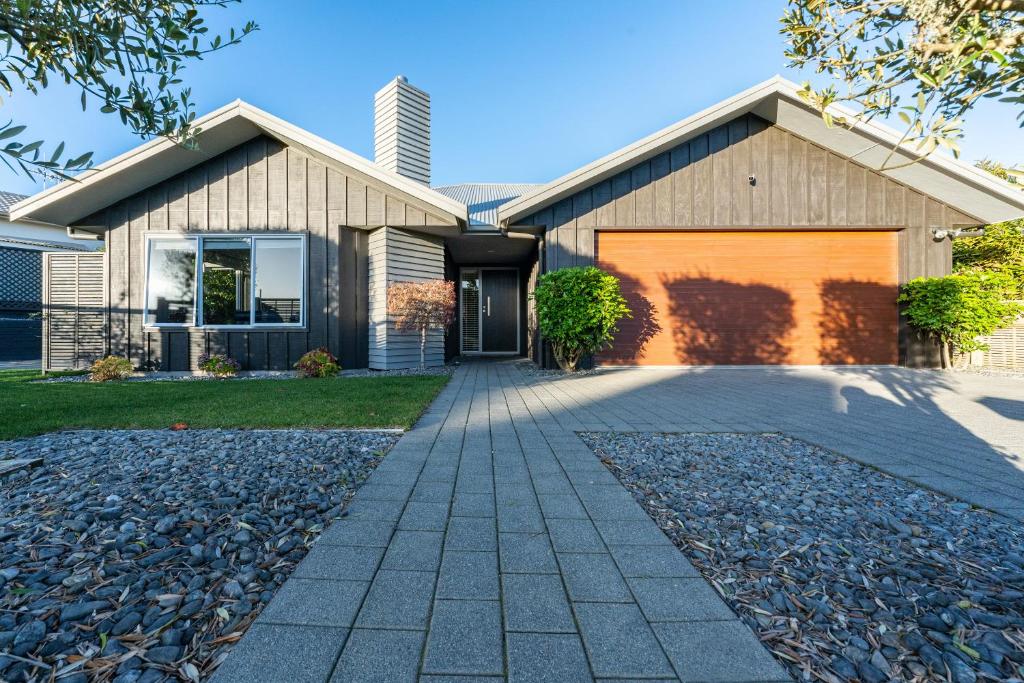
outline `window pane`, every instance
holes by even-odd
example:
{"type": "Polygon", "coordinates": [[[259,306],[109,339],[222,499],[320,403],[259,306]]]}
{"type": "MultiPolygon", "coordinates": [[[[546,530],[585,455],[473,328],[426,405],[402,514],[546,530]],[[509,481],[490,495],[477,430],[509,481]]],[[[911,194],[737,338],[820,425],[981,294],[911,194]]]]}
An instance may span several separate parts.
{"type": "Polygon", "coordinates": [[[256,275],[256,323],[271,324],[296,324],[301,322],[303,281],[302,280],[302,240],[298,238],[277,238],[273,239],[257,239],[255,243],[256,275]]]}
{"type": "Polygon", "coordinates": [[[149,269],[147,285],[147,324],[192,324],[194,319],[194,297],[196,253],[196,241],[188,239],[163,239],[149,241],[149,269]]]}
{"type": "Polygon", "coordinates": [[[250,325],[251,259],[249,238],[232,238],[227,239],[204,239],[202,253],[203,270],[202,319],[204,325],[250,325]]]}

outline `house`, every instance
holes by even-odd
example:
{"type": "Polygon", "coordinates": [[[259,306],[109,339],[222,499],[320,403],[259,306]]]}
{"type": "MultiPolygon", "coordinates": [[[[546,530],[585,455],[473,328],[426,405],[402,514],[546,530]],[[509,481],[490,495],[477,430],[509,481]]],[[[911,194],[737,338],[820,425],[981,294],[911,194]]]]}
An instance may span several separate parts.
{"type": "MultiPolygon", "coordinates": [[[[193,367],[200,352],[226,352],[250,369],[287,368],[306,350],[327,345],[347,367],[400,368],[418,364],[418,339],[395,330],[386,313],[386,288],[390,282],[444,277],[459,283],[458,321],[446,338],[438,332],[428,340],[431,364],[457,354],[523,354],[545,361],[528,295],[543,271],[594,263],[618,275],[634,313],[597,363],[637,365],[712,364],[933,364],[935,350],[905,327],[896,305],[897,289],[907,279],[951,271],[949,232],[1024,215],[1024,195],[967,164],[936,154],[912,165],[908,149],[889,154],[900,135],[874,122],[831,128],[799,97],[797,85],[775,77],[549,183],[430,186],[430,98],[399,76],[375,95],[375,161],[370,161],[239,100],[198,119],[198,152],[159,138],[13,206],[12,217],[69,225],[101,236],[106,244],[102,273],[103,331],[96,343],[69,345],[87,351],[61,363],[74,365],[102,352],[129,356],[138,367],[177,370],[193,367]]],[[[65,325],[57,335],[76,334],[65,325]]]]}
{"type": "Polygon", "coordinates": [[[77,252],[100,246],[101,242],[76,240],[71,237],[64,227],[23,221],[11,222],[9,212],[12,205],[27,198],[26,195],[0,191],[0,364],[38,362],[40,357],[41,327],[42,262],[44,252],[77,252]]]}

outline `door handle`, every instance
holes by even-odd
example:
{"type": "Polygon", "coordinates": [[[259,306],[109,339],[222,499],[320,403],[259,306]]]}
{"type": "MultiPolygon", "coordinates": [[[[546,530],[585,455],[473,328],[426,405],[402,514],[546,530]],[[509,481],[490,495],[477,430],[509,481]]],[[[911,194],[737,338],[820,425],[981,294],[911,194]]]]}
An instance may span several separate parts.
{"type": "Polygon", "coordinates": [[[486,300],[487,306],[487,316],[490,317],[491,315],[491,297],[487,296],[486,300]]]}

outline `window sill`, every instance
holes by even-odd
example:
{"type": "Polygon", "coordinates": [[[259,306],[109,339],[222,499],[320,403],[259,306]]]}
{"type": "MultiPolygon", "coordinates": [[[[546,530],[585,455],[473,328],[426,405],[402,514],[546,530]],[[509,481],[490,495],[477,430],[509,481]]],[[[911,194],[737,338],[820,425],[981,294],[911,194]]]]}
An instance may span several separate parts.
{"type": "Polygon", "coordinates": [[[298,332],[307,331],[308,327],[302,324],[260,325],[198,326],[183,324],[166,324],[162,325],[144,325],[143,332],[177,331],[190,332],[224,332],[283,331],[298,332]]]}

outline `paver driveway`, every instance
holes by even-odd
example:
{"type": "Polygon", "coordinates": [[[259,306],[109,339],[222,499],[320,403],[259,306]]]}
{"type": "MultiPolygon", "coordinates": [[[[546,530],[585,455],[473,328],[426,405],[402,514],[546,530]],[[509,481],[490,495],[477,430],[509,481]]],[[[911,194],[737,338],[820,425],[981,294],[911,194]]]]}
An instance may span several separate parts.
{"type": "Polygon", "coordinates": [[[464,365],[413,430],[406,434],[356,496],[346,520],[335,521],[215,675],[215,681],[576,681],[640,679],[698,681],[789,681],[786,674],[574,433],[578,431],[783,431],[1008,513],[1022,514],[1024,428],[1020,380],[891,369],[826,370],[796,369],[627,370],[557,378],[525,374],[521,362],[481,362],[464,365]]]}

